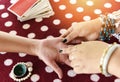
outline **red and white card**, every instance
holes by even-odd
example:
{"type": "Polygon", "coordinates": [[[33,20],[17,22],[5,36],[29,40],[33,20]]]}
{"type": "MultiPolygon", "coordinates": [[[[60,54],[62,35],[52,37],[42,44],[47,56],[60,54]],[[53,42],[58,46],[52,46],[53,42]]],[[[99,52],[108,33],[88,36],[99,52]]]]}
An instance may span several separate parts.
{"type": "Polygon", "coordinates": [[[50,4],[49,0],[18,0],[17,2],[11,5],[11,6],[7,9],[18,17],[18,20],[23,21],[29,20],[35,18],[47,18],[55,14],[54,13],[54,12],[50,4]]]}

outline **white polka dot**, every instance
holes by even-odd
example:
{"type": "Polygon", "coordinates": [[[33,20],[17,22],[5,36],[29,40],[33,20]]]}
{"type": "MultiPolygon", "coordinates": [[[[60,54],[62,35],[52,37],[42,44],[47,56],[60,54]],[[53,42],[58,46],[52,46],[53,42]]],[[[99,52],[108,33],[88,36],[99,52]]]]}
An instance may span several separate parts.
{"type": "Polygon", "coordinates": [[[84,16],[83,19],[85,21],[87,21],[91,19],[91,17],[89,16],[84,16]]]}
{"type": "Polygon", "coordinates": [[[83,12],[84,10],[84,8],[82,7],[77,7],[76,11],[79,12],[83,12]]]}
{"type": "Polygon", "coordinates": [[[29,29],[30,28],[30,24],[25,24],[21,27],[24,29],[29,29]]]}
{"type": "Polygon", "coordinates": [[[30,39],[35,38],[36,34],[35,36],[35,33],[29,33],[28,36],[28,38],[32,38],[30,39]]]}
{"type": "Polygon", "coordinates": [[[10,15],[6,12],[4,13],[2,13],[1,16],[2,18],[6,18],[10,15]]]}
{"type": "Polygon", "coordinates": [[[110,3],[105,3],[104,6],[106,8],[111,8],[112,6],[112,4],[110,3]]]}
{"type": "Polygon", "coordinates": [[[55,2],[59,2],[61,0],[52,0],[55,2]]]}
{"type": "Polygon", "coordinates": [[[74,26],[72,25],[79,23],[77,22],[72,22],[71,25],[74,26]]]}
{"type": "Polygon", "coordinates": [[[69,19],[73,17],[74,16],[70,13],[66,13],[68,14],[65,14],[65,17],[69,19]]]}
{"type": "Polygon", "coordinates": [[[13,62],[13,60],[11,59],[6,59],[4,62],[5,67],[6,66],[10,66],[13,62]]]}
{"type": "Polygon", "coordinates": [[[97,74],[92,74],[90,77],[91,80],[95,82],[97,82],[101,79],[100,78],[97,74]]]}
{"type": "Polygon", "coordinates": [[[71,77],[75,77],[76,75],[76,74],[73,70],[69,70],[67,73],[68,76],[71,77]]]}
{"type": "Polygon", "coordinates": [[[120,2],[120,0],[115,0],[116,2],[120,2]]]}
{"type": "Polygon", "coordinates": [[[54,79],[53,82],[63,82],[59,79],[54,79]]]}
{"type": "Polygon", "coordinates": [[[39,81],[40,77],[38,74],[33,74],[31,77],[31,81],[35,82],[39,81]]]}
{"type": "Polygon", "coordinates": [[[94,12],[96,14],[101,14],[103,12],[99,9],[95,9],[94,12]]]}
{"type": "Polygon", "coordinates": [[[0,52],[0,54],[6,54],[8,52],[0,52]]]}
{"type": "Polygon", "coordinates": [[[46,72],[51,73],[53,72],[53,69],[51,67],[47,66],[46,65],[45,70],[46,72]]]}
{"type": "Polygon", "coordinates": [[[58,25],[62,22],[58,19],[54,19],[56,20],[53,20],[53,24],[56,25],[58,25]]]}
{"type": "Polygon", "coordinates": [[[44,25],[45,26],[41,26],[40,30],[41,28],[41,31],[46,32],[44,31],[48,31],[49,27],[48,29],[48,26],[44,25]]]}
{"type": "Polygon", "coordinates": [[[33,66],[33,63],[30,61],[29,61],[25,63],[29,64],[27,65],[29,66],[33,66]]]}
{"type": "Polygon", "coordinates": [[[6,23],[5,21],[5,26],[8,27],[12,26],[13,22],[11,21],[7,21],[6,23]]]}
{"type": "Polygon", "coordinates": [[[13,30],[12,29],[9,33],[9,34],[14,35],[18,34],[17,33],[17,31],[13,30]]]}
{"type": "Polygon", "coordinates": [[[60,34],[64,34],[67,30],[65,29],[61,29],[59,30],[60,34]]]}
{"type": "Polygon", "coordinates": [[[69,2],[72,4],[76,4],[77,2],[77,0],[70,0],[69,2]]]}
{"type": "Polygon", "coordinates": [[[39,18],[35,18],[36,23],[37,22],[40,22],[44,19],[40,17],[39,18]]]}
{"type": "Polygon", "coordinates": [[[10,4],[11,2],[12,4],[17,2],[19,0],[10,0],[10,4]]]}
{"type": "Polygon", "coordinates": [[[25,53],[18,53],[20,57],[24,57],[28,54],[25,53]]]}
{"type": "Polygon", "coordinates": [[[55,37],[51,35],[50,35],[46,37],[48,38],[46,39],[50,39],[55,37]]]}
{"type": "Polygon", "coordinates": [[[120,82],[120,79],[115,79],[114,82],[120,82]]]}
{"type": "Polygon", "coordinates": [[[66,8],[66,6],[64,5],[60,5],[59,8],[61,10],[65,10],[66,8]]]}
{"type": "Polygon", "coordinates": [[[5,7],[6,6],[1,4],[0,6],[0,10],[4,9],[5,7]]]}
{"type": "Polygon", "coordinates": [[[93,1],[88,1],[85,3],[89,6],[93,6],[94,5],[93,1]]]}

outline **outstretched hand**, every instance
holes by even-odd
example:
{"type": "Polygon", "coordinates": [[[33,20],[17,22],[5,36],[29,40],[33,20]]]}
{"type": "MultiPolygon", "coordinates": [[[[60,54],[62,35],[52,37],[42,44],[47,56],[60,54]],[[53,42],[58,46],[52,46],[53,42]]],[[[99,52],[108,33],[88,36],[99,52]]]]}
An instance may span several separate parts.
{"type": "Polygon", "coordinates": [[[62,42],[63,39],[61,38],[53,38],[51,39],[44,39],[40,42],[38,42],[38,45],[37,43],[35,50],[36,48],[35,52],[36,50],[36,55],[47,65],[49,66],[58,74],[59,78],[63,78],[61,77],[63,76],[61,68],[56,64],[56,62],[68,64],[66,65],[70,65],[69,64],[68,56],[64,54],[60,54],[59,51],[59,50],[66,47],[66,46],[68,46],[63,43],[62,42]]]}

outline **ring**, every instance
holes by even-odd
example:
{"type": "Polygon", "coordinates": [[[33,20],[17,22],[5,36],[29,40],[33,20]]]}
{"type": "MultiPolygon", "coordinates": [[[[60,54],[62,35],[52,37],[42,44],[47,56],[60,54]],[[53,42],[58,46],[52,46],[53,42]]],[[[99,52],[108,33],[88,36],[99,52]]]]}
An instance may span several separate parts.
{"type": "Polygon", "coordinates": [[[28,62],[27,63],[23,62],[18,62],[20,63],[15,64],[12,69],[10,73],[10,77],[15,81],[16,81],[20,82],[25,80],[29,78],[31,75],[33,70],[32,65],[32,63],[28,62]]]}

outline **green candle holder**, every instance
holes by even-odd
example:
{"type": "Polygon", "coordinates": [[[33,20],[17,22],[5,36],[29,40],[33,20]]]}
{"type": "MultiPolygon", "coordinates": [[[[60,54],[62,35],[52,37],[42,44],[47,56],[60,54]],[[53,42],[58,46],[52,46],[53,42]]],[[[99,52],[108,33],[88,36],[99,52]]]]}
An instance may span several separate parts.
{"type": "Polygon", "coordinates": [[[18,62],[18,63],[14,65],[10,73],[10,77],[15,81],[19,82],[23,81],[27,79],[31,76],[33,70],[32,63],[28,62],[24,63],[26,62],[18,62]]]}
{"type": "Polygon", "coordinates": [[[19,64],[17,65],[16,65],[13,71],[15,76],[19,78],[25,76],[27,72],[27,68],[25,64],[19,64]]]}

